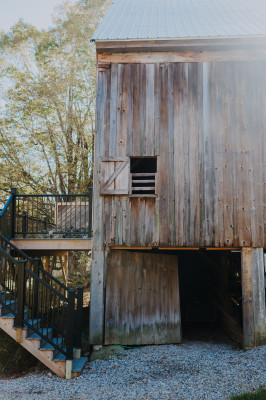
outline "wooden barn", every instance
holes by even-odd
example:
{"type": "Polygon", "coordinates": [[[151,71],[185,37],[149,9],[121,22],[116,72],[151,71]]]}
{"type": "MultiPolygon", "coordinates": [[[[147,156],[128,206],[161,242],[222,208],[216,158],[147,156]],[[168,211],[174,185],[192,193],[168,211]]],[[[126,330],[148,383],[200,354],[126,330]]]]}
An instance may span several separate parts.
{"type": "Polygon", "coordinates": [[[177,343],[182,342],[182,332],[189,323],[216,321],[238,342],[247,347],[266,343],[265,281],[266,214],[266,3],[259,0],[115,0],[92,38],[96,42],[97,60],[97,131],[95,141],[94,203],[93,218],[93,256],[91,290],[90,335],[92,344],[118,344],[131,345],[177,343]]]}

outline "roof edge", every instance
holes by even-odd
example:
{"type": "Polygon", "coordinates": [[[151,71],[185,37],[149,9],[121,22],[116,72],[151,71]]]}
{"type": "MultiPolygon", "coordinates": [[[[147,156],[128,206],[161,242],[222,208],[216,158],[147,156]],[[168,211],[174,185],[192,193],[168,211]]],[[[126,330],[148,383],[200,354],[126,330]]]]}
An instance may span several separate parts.
{"type": "Polygon", "coordinates": [[[151,51],[156,51],[159,49],[166,49],[199,47],[226,46],[231,47],[256,46],[254,47],[266,46],[266,35],[255,35],[253,36],[233,36],[207,37],[193,38],[153,39],[137,39],[115,40],[95,40],[96,48],[99,51],[103,50],[122,51],[141,51],[148,49],[151,51]]]}

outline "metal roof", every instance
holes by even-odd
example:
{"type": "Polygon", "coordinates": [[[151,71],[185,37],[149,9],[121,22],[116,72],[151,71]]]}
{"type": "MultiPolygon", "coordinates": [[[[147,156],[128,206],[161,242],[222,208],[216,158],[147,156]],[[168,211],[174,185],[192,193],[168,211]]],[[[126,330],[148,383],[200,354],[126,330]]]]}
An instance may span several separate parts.
{"type": "Polygon", "coordinates": [[[107,12],[93,36],[92,40],[100,41],[109,40],[150,39],[201,38],[251,36],[266,35],[266,0],[115,0],[107,12]]]}

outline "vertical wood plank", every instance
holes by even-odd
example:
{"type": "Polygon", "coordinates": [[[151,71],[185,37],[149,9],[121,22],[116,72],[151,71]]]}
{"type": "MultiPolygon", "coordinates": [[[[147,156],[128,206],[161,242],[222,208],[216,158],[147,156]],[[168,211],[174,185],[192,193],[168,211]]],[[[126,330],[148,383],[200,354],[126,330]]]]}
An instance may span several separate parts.
{"type": "Polygon", "coordinates": [[[120,251],[112,251],[108,257],[107,262],[106,294],[105,335],[105,344],[142,344],[179,343],[181,338],[180,325],[179,292],[178,281],[178,268],[176,256],[120,251]]]}
{"type": "Polygon", "coordinates": [[[242,261],[241,259],[242,266],[242,297],[243,319],[243,339],[245,347],[253,347],[255,343],[254,320],[253,295],[254,297],[253,288],[253,279],[252,256],[252,248],[242,248],[242,261]]]}
{"type": "Polygon", "coordinates": [[[265,292],[264,257],[263,248],[259,248],[257,249],[252,249],[253,288],[253,299],[254,309],[254,328],[255,344],[256,346],[261,345],[266,343],[266,311],[265,292]]]}

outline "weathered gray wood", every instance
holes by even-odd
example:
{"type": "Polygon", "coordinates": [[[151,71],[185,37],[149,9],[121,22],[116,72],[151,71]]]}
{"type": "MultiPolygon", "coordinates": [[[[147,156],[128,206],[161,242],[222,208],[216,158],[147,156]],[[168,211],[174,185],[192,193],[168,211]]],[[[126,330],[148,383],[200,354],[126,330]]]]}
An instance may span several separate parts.
{"type": "Polygon", "coordinates": [[[181,339],[180,310],[179,303],[178,272],[177,256],[149,254],[112,250],[108,256],[107,263],[106,288],[105,338],[105,344],[125,344],[123,345],[142,344],[179,343],[181,339]]]}
{"type": "Polygon", "coordinates": [[[243,248],[242,251],[242,298],[243,320],[243,344],[246,348],[253,347],[255,344],[254,317],[254,311],[253,300],[254,296],[253,285],[253,271],[252,248],[243,248]]]}
{"type": "Polygon", "coordinates": [[[258,249],[246,248],[242,250],[242,293],[243,315],[243,322],[244,344],[247,348],[256,345],[266,344],[266,316],[265,293],[264,261],[263,249],[258,249]]]}
{"type": "MultiPolygon", "coordinates": [[[[110,186],[115,180],[122,170],[127,166],[128,166],[128,161],[124,161],[119,165],[105,183],[104,181],[103,184],[103,189],[106,195],[106,192],[110,186]]],[[[126,179],[125,186],[126,190],[127,190],[125,194],[129,193],[128,192],[128,179],[126,179]],[[126,187],[127,185],[127,189],[126,187]]],[[[127,171],[126,178],[128,178],[128,173],[127,171]]]]}
{"type": "MultiPolygon", "coordinates": [[[[126,244],[136,246],[156,243],[163,247],[240,247],[245,246],[266,247],[265,222],[265,157],[266,147],[264,114],[259,111],[266,106],[266,61],[256,62],[180,63],[148,65],[115,65],[111,67],[107,84],[108,89],[104,99],[102,90],[98,93],[101,103],[106,109],[103,128],[104,136],[110,136],[108,140],[98,136],[103,146],[100,155],[107,161],[107,152],[114,161],[123,160],[128,156],[158,156],[158,168],[156,188],[157,201],[142,203],[143,207],[150,207],[147,212],[139,207],[132,197],[125,197],[125,208],[130,216],[132,227],[124,225],[128,220],[127,216],[121,220],[117,214],[121,211],[113,200],[109,216],[113,219],[111,224],[116,226],[119,220],[122,231],[127,232],[126,244]],[[150,215],[152,231],[145,229],[144,238],[141,233],[142,225],[140,221],[141,215],[150,215]],[[105,146],[109,146],[108,152],[105,146]]],[[[109,195],[116,195],[115,187],[110,187],[109,195]]],[[[108,243],[112,242],[112,237],[106,237],[108,243]]],[[[116,245],[122,245],[116,237],[116,245]]],[[[116,194],[124,196],[123,191],[116,194]]]]}
{"type": "MultiPolygon", "coordinates": [[[[146,64],[126,63],[111,65],[110,69],[102,69],[98,74],[97,105],[97,129],[95,153],[94,194],[94,240],[93,249],[91,314],[92,338],[101,342],[103,327],[103,285],[105,281],[105,246],[180,248],[211,247],[231,249],[245,247],[242,253],[244,329],[244,344],[249,346],[264,339],[262,273],[255,265],[261,265],[261,249],[256,257],[251,248],[266,248],[266,172],[265,165],[266,143],[265,121],[266,97],[266,61],[234,61],[220,62],[179,62],[146,64]],[[132,196],[120,190],[122,175],[118,175],[108,188],[109,197],[102,198],[99,191],[102,182],[100,161],[112,161],[108,168],[109,177],[126,157],[157,156],[156,196],[132,196]]],[[[168,280],[170,272],[155,268],[162,284],[153,286],[154,296],[148,305],[145,294],[150,288],[150,282],[145,282],[147,270],[136,271],[132,265],[125,273],[126,279],[143,280],[139,297],[136,289],[129,288],[131,301],[126,304],[129,322],[125,331],[125,342],[129,336],[140,343],[152,335],[151,331],[143,329],[147,316],[138,311],[138,323],[134,322],[134,312],[144,304],[149,313],[158,313],[158,320],[171,313],[171,303],[168,294],[174,291],[168,280]],[[158,294],[166,296],[163,304],[156,305],[155,299],[158,294]]],[[[166,333],[171,337],[172,322],[155,333],[160,338],[166,333]]],[[[143,255],[136,261],[141,264],[143,255]]],[[[127,178],[130,179],[129,167],[127,178]]]]}
{"type": "Polygon", "coordinates": [[[110,70],[105,70],[101,72],[98,71],[97,107],[97,134],[95,144],[94,171],[94,194],[93,213],[94,217],[93,222],[93,251],[91,275],[91,282],[90,303],[91,307],[90,318],[90,344],[102,344],[103,340],[104,324],[104,285],[105,263],[105,254],[103,245],[104,241],[104,232],[102,223],[102,219],[104,210],[104,203],[103,198],[100,194],[100,157],[97,155],[104,155],[104,149],[105,145],[104,138],[108,133],[106,132],[107,126],[106,122],[107,112],[106,104],[108,95],[107,87],[110,80],[110,70]]]}
{"type": "Polygon", "coordinates": [[[254,327],[255,345],[259,345],[266,344],[266,312],[265,289],[264,261],[264,256],[262,247],[259,249],[252,249],[252,258],[253,280],[253,293],[254,315],[254,327]]]}

